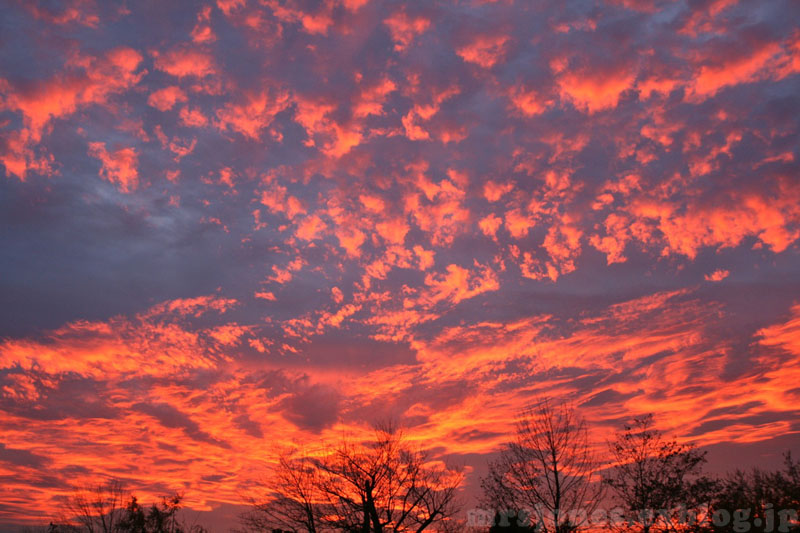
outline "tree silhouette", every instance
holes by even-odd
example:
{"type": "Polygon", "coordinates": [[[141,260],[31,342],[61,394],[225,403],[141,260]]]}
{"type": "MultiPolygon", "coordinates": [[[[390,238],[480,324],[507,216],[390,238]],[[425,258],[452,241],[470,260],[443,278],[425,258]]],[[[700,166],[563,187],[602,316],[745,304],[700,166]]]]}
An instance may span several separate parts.
{"type": "Polygon", "coordinates": [[[800,522],[798,522],[798,509],[800,509],[800,462],[794,461],[790,452],[784,455],[784,470],[771,472],[756,468],[749,471],[737,470],[729,474],[720,481],[711,503],[712,519],[710,529],[717,532],[741,533],[746,530],[755,533],[779,532],[783,533],[800,531],[800,522]]]}
{"type": "Polygon", "coordinates": [[[615,464],[610,473],[604,480],[627,513],[625,524],[617,524],[623,529],[631,529],[645,533],[677,531],[695,529],[708,513],[707,503],[716,484],[712,479],[702,476],[702,466],[706,462],[705,453],[697,450],[691,445],[665,440],[660,431],[653,428],[653,415],[637,418],[625,427],[609,445],[615,464]]]}
{"type": "Polygon", "coordinates": [[[154,504],[145,512],[144,508],[140,506],[136,497],[132,496],[126,508],[125,513],[120,521],[120,531],[124,533],[202,533],[205,529],[196,525],[189,526],[178,519],[178,513],[182,506],[183,495],[178,493],[170,497],[162,497],[161,506],[154,504]]]}
{"type": "Polygon", "coordinates": [[[591,480],[599,465],[592,453],[585,422],[570,405],[563,403],[553,406],[547,398],[525,411],[517,418],[515,439],[504,447],[497,460],[489,463],[489,473],[481,482],[484,493],[484,504],[500,515],[501,526],[524,527],[526,522],[546,533],[566,533],[582,527],[599,502],[603,486],[591,480]]]}
{"type": "Polygon", "coordinates": [[[117,533],[119,529],[119,523],[124,513],[125,490],[119,480],[113,479],[105,483],[76,490],[65,506],[63,512],[62,529],[66,529],[65,525],[70,524],[87,533],[117,533]],[[72,524],[73,519],[78,524],[72,524]]]}
{"type": "Polygon", "coordinates": [[[126,503],[126,492],[119,480],[112,480],[106,483],[87,488],[76,490],[72,496],[66,503],[59,520],[48,527],[48,533],[204,533],[205,529],[195,524],[189,524],[179,519],[178,513],[182,506],[183,495],[178,493],[172,496],[163,498],[160,505],[153,504],[147,509],[142,507],[135,496],[130,495],[126,503]]]}
{"type": "Polygon", "coordinates": [[[453,520],[457,510],[457,490],[462,480],[462,473],[456,469],[432,464],[427,454],[410,446],[398,429],[388,426],[377,429],[373,440],[365,445],[346,438],[337,447],[318,456],[302,454],[294,458],[283,456],[266,486],[271,495],[264,501],[254,503],[251,511],[242,516],[244,526],[253,531],[271,531],[277,529],[315,533],[319,531],[337,531],[366,533],[419,532],[435,527],[440,529],[453,520]]]}
{"type": "Polygon", "coordinates": [[[319,461],[302,452],[297,458],[287,454],[281,456],[272,476],[267,480],[266,487],[272,495],[265,501],[251,500],[252,509],[241,517],[244,525],[249,529],[255,531],[280,531],[284,529],[291,531],[305,531],[309,533],[317,533],[320,529],[323,511],[323,503],[320,497],[322,478],[319,461]]]}

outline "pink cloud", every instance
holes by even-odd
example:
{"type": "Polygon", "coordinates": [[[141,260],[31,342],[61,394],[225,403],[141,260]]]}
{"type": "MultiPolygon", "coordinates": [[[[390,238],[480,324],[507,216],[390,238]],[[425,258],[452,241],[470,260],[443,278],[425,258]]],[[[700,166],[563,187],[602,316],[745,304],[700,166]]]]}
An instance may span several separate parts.
{"type": "Polygon", "coordinates": [[[135,148],[129,147],[120,148],[109,152],[106,150],[105,143],[99,142],[91,142],[89,145],[89,155],[100,160],[102,164],[99,175],[106,180],[117,186],[120,191],[124,193],[130,193],[137,189],[139,183],[138,168],[138,155],[135,148]]]}
{"type": "Polygon", "coordinates": [[[196,77],[200,78],[217,73],[217,68],[213,58],[207,53],[197,49],[177,47],[162,53],[157,51],[153,53],[155,59],[154,64],[156,68],[178,78],[189,77],[196,77]]]}
{"type": "Polygon", "coordinates": [[[168,111],[177,103],[187,101],[187,97],[183,90],[176,86],[171,86],[152,92],[148,98],[148,104],[162,111],[168,111]]]}

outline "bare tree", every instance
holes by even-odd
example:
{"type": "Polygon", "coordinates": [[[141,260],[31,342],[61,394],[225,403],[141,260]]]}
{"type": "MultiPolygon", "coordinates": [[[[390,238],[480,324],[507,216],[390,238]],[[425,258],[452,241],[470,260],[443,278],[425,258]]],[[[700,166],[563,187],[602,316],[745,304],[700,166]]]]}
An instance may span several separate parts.
{"type": "Polygon", "coordinates": [[[609,475],[603,481],[610,487],[628,515],[622,528],[636,530],[645,533],[678,531],[692,529],[707,511],[710,493],[715,485],[714,481],[702,475],[702,466],[705,462],[705,452],[700,452],[692,445],[665,440],[661,432],[653,428],[653,415],[647,415],[625,425],[623,429],[609,445],[615,464],[609,475]]]}
{"type": "Polygon", "coordinates": [[[321,473],[318,461],[303,453],[294,458],[287,454],[281,456],[272,476],[266,481],[266,487],[271,496],[264,502],[250,497],[252,509],[241,516],[241,520],[248,530],[257,531],[271,531],[275,529],[284,529],[295,532],[298,528],[309,533],[317,533],[320,529],[320,524],[324,512],[320,498],[321,473]]]}
{"type": "Polygon", "coordinates": [[[62,521],[65,525],[77,522],[78,527],[88,533],[117,533],[122,518],[125,510],[125,500],[126,494],[120,481],[113,479],[106,483],[76,490],[63,509],[64,519],[62,521]]]}
{"type": "Polygon", "coordinates": [[[566,533],[581,528],[598,505],[603,486],[592,479],[599,465],[594,456],[585,422],[569,404],[561,403],[554,406],[549,399],[543,399],[534,406],[522,412],[517,421],[515,439],[504,447],[497,460],[490,463],[488,476],[482,480],[485,504],[507,521],[509,513],[519,527],[526,522],[537,525],[540,531],[555,533],[566,533]]]}
{"type": "Polygon", "coordinates": [[[457,490],[462,480],[462,473],[456,469],[431,463],[427,454],[410,446],[400,432],[391,427],[377,429],[374,441],[364,444],[345,438],[339,446],[317,457],[304,454],[295,459],[282,458],[267,486],[271,494],[267,500],[254,505],[250,512],[243,516],[243,522],[250,530],[263,531],[282,529],[312,533],[324,531],[339,531],[369,533],[421,532],[426,530],[441,529],[452,520],[457,512],[457,490]]]}
{"type": "Polygon", "coordinates": [[[162,498],[160,506],[154,503],[148,508],[141,506],[135,496],[126,492],[119,481],[113,479],[107,483],[76,490],[63,507],[60,520],[50,524],[48,530],[52,533],[205,533],[205,529],[198,524],[186,522],[179,517],[179,512],[182,508],[183,495],[179,493],[162,498]]]}

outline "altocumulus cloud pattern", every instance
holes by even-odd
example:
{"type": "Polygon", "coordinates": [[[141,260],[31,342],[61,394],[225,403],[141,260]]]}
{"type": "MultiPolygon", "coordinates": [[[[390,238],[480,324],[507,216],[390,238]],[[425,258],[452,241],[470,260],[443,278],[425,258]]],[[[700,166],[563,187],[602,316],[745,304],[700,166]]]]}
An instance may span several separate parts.
{"type": "Polygon", "coordinates": [[[800,395],[800,164],[800,4],[791,0],[604,0],[383,2],[378,0],[153,2],[5,1],[0,16],[0,298],[0,522],[43,516],[77,483],[112,474],[147,496],[183,489],[191,509],[215,511],[237,503],[283,446],[368,431],[369,421],[403,419],[410,439],[468,466],[467,489],[477,484],[476,470],[506,437],[517,410],[541,394],[571,398],[601,435],[629,416],[655,411],[661,428],[724,453],[771,457],[798,434],[800,395]]]}

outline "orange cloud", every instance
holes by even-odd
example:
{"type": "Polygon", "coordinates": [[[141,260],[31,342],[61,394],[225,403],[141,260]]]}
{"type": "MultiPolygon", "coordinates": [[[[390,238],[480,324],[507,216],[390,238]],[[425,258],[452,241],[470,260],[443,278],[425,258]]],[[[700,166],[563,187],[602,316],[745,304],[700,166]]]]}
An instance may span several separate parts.
{"type": "Polygon", "coordinates": [[[409,17],[404,10],[399,10],[383,21],[387,27],[394,42],[394,47],[396,51],[403,51],[412,43],[415,37],[425,32],[430,27],[430,20],[421,16],[409,17]]]}
{"type": "Polygon", "coordinates": [[[0,343],[0,367],[19,366],[26,369],[39,369],[50,374],[76,373],[106,379],[113,379],[125,374],[154,375],[184,371],[191,368],[212,368],[220,356],[201,349],[203,335],[183,328],[174,318],[189,315],[197,317],[211,310],[223,313],[233,305],[234,301],[210,296],[163,302],[132,318],[116,317],[106,322],[76,321],[48,333],[44,341],[25,340],[11,340],[0,343]]]}
{"type": "Polygon", "coordinates": [[[396,244],[402,244],[409,230],[409,226],[404,219],[395,218],[376,223],[375,227],[377,232],[387,243],[396,244]]]}
{"type": "Polygon", "coordinates": [[[652,13],[657,11],[658,9],[656,5],[657,0],[606,0],[609,4],[622,6],[626,8],[647,13],[652,13]]]}
{"type": "Polygon", "coordinates": [[[333,287],[331,290],[332,297],[335,303],[341,303],[343,300],[343,294],[341,290],[337,287],[333,287]]]}
{"type": "Polygon", "coordinates": [[[373,213],[380,213],[384,211],[386,205],[382,198],[378,196],[371,195],[365,194],[360,194],[359,199],[364,206],[367,210],[373,213]]]}
{"type": "Polygon", "coordinates": [[[148,104],[162,111],[170,110],[176,103],[187,101],[187,96],[178,86],[171,86],[156,91],[150,94],[148,98],[148,104]]]}
{"type": "Polygon", "coordinates": [[[200,109],[195,108],[183,107],[179,113],[179,117],[182,124],[189,127],[205,127],[208,123],[208,118],[204,115],[200,109]]]}
{"type": "Polygon", "coordinates": [[[204,6],[197,16],[197,22],[191,33],[192,40],[196,43],[210,43],[216,41],[216,36],[213,32],[210,25],[211,6],[204,6]]]}
{"type": "Polygon", "coordinates": [[[246,0],[217,0],[217,6],[226,16],[230,16],[234,11],[241,8],[246,4],[246,0]]]}
{"type": "Polygon", "coordinates": [[[725,57],[720,60],[712,57],[701,61],[696,75],[691,82],[687,100],[694,102],[702,101],[714,95],[725,87],[748,83],[768,79],[779,79],[800,71],[800,63],[798,54],[782,44],[777,42],[764,42],[746,50],[739,51],[731,57],[725,57]]]}
{"type": "Polygon", "coordinates": [[[583,234],[582,230],[578,227],[567,217],[562,217],[560,223],[550,227],[544,241],[543,245],[544,249],[548,252],[553,263],[562,275],[569,273],[575,270],[575,261],[581,252],[581,238],[583,234]]]}
{"type": "Polygon", "coordinates": [[[606,254],[608,264],[625,262],[626,258],[624,254],[625,248],[627,244],[632,238],[630,228],[631,220],[626,217],[617,213],[611,213],[606,218],[603,224],[607,235],[603,237],[597,234],[590,236],[590,243],[598,250],[606,254]]]}
{"type": "MultiPolygon", "coordinates": [[[[754,236],[777,253],[783,251],[800,237],[800,230],[795,227],[796,221],[800,219],[800,211],[797,207],[797,193],[779,183],[780,192],[774,197],[767,197],[762,193],[735,194],[736,204],[720,204],[704,206],[692,206],[683,213],[676,212],[676,207],[670,203],[653,201],[637,201],[632,204],[633,213],[642,219],[646,226],[655,226],[663,235],[665,242],[662,254],[679,253],[693,259],[700,248],[705,246],[732,247],[739,245],[746,236],[754,236]]],[[[654,242],[656,238],[650,230],[645,229],[639,233],[639,238],[648,243],[654,242]]]]}
{"type": "Polygon", "coordinates": [[[411,216],[419,228],[430,235],[432,244],[439,245],[452,242],[455,236],[467,228],[470,217],[470,211],[463,206],[465,178],[457,173],[449,172],[450,179],[445,179],[438,183],[433,183],[422,173],[417,174],[416,181],[416,186],[423,193],[410,193],[403,199],[404,211],[411,216]]]}
{"type": "Polygon", "coordinates": [[[499,283],[495,272],[488,267],[476,263],[477,271],[472,272],[455,264],[451,264],[446,267],[446,274],[428,274],[425,279],[425,285],[430,289],[420,295],[420,301],[429,307],[445,300],[455,305],[464,300],[472,298],[485,292],[499,290],[499,283]]]}
{"type": "Polygon", "coordinates": [[[120,148],[110,152],[106,150],[105,143],[99,142],[91,142],[89,145],[89,155],[100,160],[102,164],[99,175],[116,186],[122,193],[131,193],[139,186],[138,165],[138,155],[136,149],[130,147],[124,148],[120,148]]]}
{"type": "Polygon", "coordinates": [[[356,258],[361,256],[361,247],[366,240],[366,236],[364,232],[356,228],[350,227],[336,226],[335,233],[341,247],[345,250],[348,256],[356,258]]]}
{"type": "Polygon", "coordinates": [[[407,138],[411,140],[426,140],[430,139],[430,134],[426,129],[421,126],[423,122],[431,120],[438,112],[442,103],[460,92],[459,88],[454,85],[448,88],[440,91],[436,89],[429,97],[414,104],[407,114],[402,117],[402,123],[407,138]]]}
{"type": "Polygon", "coordinates": [[[274,0],[267,0],[264,2],[271,10],[273,15],[282,22],[289,23],[299,23],[301,28],[306,32],[313,35],[326,35],[333,22],[332,14],[333,2],[324,2],[316,6],[320,9],[313,13],[305,11],[297,6],[295,2],[289,2],[285,3],[274,0]]]}
{"type": "Polygon", "coordinates": [[[163,314],[177,314],[183,316],[189,316],[200,317],[212,311],[219,313],[224,313],[237,305],[237,301],[233,299],[220,297],[211,295],[206,295],[189,298],[182,298],[166,301],[158,304],[152,307],[146,312],[144,316],[151,317],[163,314]]]}
{"type": "Polygon", "coordinates": [[[506,212],[505,217],[505,227],[514,239],[520,239],[526,236],[529,230],[535,226],[535,219],[518,208],[506,212]]]}
{"type": "Polygon", "coordinates": [[[479,222],[479,227],[484,234],[491,237],[496,238],[496,233],[503,223],[502,219],[493,214],[490,214],[483,218],[479,222]]]}
{"type": "Polygon", "coordinates": [[[155,59],[154,64],[156,68],[178,78],[189,77],[196,77],[201,78],[216,73],[216,67],[213,58],[207,53],[197,49],[179,47],[163,52],[153,52],[155,59]]]}
{"type": "MultiPolygon", "coordinates": [[[[295,120],[304,127],[309,137],[306,144],[310,146],[320,145],[321,151],[326,155],[334,158],[338,158],[348,153],[351,149],[360,144],[363,138],[360,121],[348,122],[338,122],[331,119],[330,115],[336,109],[333,104],[295,96],[295,120]]],[[[375,95],[382,102],[387,93],[391,89],[391,85],[381,84],[377,92],[372,94],[372,101],[367,99],[356,105],[360,113],[367,113],[376,110],[375,95]]]]}
{"type": "Polygon", "coordinates": [[[383,106],[389,94],[396,90],[397,85],[386,77],[376,84],[370,87],[365,88],[360,94],[357,100],[353,105],[353,116],[357,118],[363,118],[372,115],[383,115],[383,106]]]}
{"type": "Polygon", "coordinates": [[[415,245],[413,248],[414,253],[418,258],[419,262],[418,266],[421,271],[425,271],[434,266],[435,262],[435,252],[432,250],[425,250],[421,245],[415,245]]]}
{"type": "Polygon", "coordinates": [[[112,95],[123,92],[139,82],[145,72],[136,72],[143,57],[131,48],[116,48],[99,57],[77,56],[70,65],[75,71],[61,73],[48,80],[33,85],[21,91],[0,79],[0,87],[6,95],[0,101],[0,109],[21,112],[24,127],[11,134],[0,157],[9,175],[14,175],[23,181],[29,171],[48,173],[52,172],[51,159],[46,155],[37,155],[32,148],[39,143],[52,120],[68,116],[87,106],[106,103],[112,95]]]}
{"type": "Polygon", "coordinates": [[[359,145],[362,140],[362,135],[357,125],[347,126],[343,127],[337,124],[332,124],[333,139],[327,143],[323,148],[323,152],[327,155],[338,158],[348,153],[353,148],[359,145]]]}
{"type": "Polygon", "coordinates": [[[502,198],[506,194],[513,190],[514,186],[512,182],[499,183],[489,180],[484,183],[483,190],[484,197],[490,202],[496,202],[502,198]]]}
{"type": "Polygon", "coordinates": [[[475,64],[484,68],[491,68],[503,59],[505,52],[505,46],[510,37],[503,35],[492,36],[488,35],[483,35],[477,37],[470,43],[459,48],[456,52],[464,61],[475,64]]]}
{"type": "Polygon", "coordinates": [[[26,3],[21,5],[37,19],[42,20],[50,24],[65,25],[76,23],[92,28],[97,28],[100,22],[100,18],[97,12],[97,5],[79,0],[74,0],[65,2],[58,6],[37,5],[37,3],[26,3]]]}
{"type": "Polygon", "coordinates": [[[276,301],[277,299],[273,292],[266,291],[258,291],[254,293],[254,297],[270,301],[276,301]]]}
{"type": "Polygon", "coordinates": [[[268,208],[274,213],[283,213],[291,220],[300,214],[305,214],[306,210],[298,198],[292,195],[288,195],[286,187],[276,184],[272,184],[260,193],[260,203],[268,208]]]}
{"type": "Polygon", "coordinates": [[[600,111],[617,107],[621,94],[632,87],[635,79],[635,73],[627,70],[609,71],[572,71],[568,69],[560,73],[557,79],[562,100],[573,103],[575,107],[590,114],[600,111]]]}
{"type": "Polygon", "coordinates": [[[216,111],[217,119],[217,127],[222,130],[229,129],[240,133],[253,140],[259,139],[262,130],[270,125],[276,114],[288,107],[289,103],[289,97],[285,92],[279,91],[261,91],[263,92],[245,95],[243,102],[237,103],[229,102],[216,111]]]}
{"type": "Polygon", "coordinates": [[[296,234],[298,238],[309,241],[316,239],[327,229],[327,226],[321,218],[317,214],[313,214],[301,220],[297,227],[296,234]]]}
{"type": "Polygon", "coordinates": [[[795,357],[800,355],[800,305],[795,305],[790,310],[791,316],[786,322],[769,326],[759,330],[756,335],[762,345],[778,347],[795,357]]]}
{"type": "Polygon", "coordinates": [[[547,109],[549,102],[544,101],[543,98],[534,91],[530,91],[520,87],[512,87],[509,91],[508,95],[515,109],[521,112],[524,116],[529,117],[541,114],[547,109]]]}
{"type": "Polygon", "coordinates": [[[716,31],[724,31],[724,21],[717,21],[718,15],[728,8],[737,4],[739,0],[712,0],[705,5],[703,9],[694,10],[684,25],[680,30],[681,33],[685,33],[695,37],[700,33],[713,33],[716,31]]]}
{"type": "Polygon", "coordinates": [[[728,270],[718,269],[711,273],[704,276],[705,280],[709,281],[718,282],[723,280],[728,277],[730,273],[728,270]]]}

